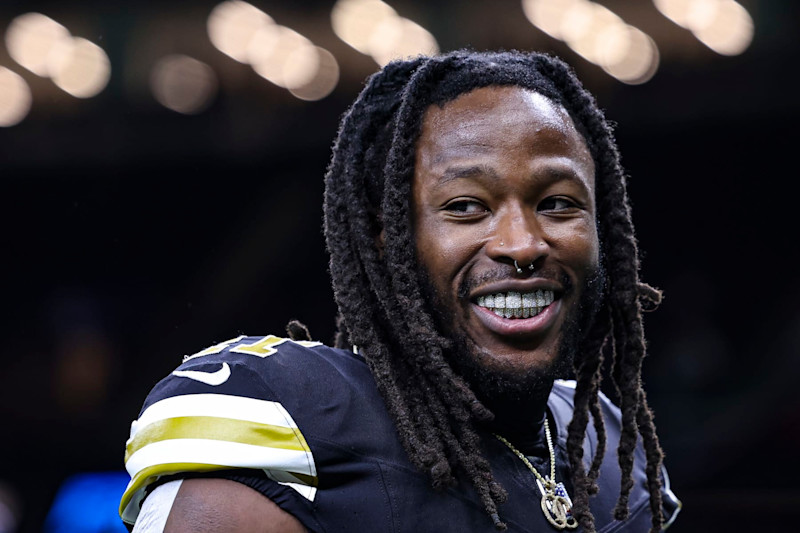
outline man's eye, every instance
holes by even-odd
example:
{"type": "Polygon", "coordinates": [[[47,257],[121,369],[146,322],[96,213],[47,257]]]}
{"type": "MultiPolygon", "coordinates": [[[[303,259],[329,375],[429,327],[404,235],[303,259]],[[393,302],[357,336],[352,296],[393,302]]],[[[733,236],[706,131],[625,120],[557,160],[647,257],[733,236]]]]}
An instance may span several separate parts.
{"type": "Polygon", "coordinates": [[[539,205],[539,210],[544,211],[561,211],[569,209],[576,207],[576,204],[570,200],[566,198],[560,197],[549,197],[542,201],[539,205]]]}
{"type": "Polygon", "coordinates": [[[457,200],[451,202],[446,205],[445,209],[450,212],[454,212],[460,214],[478,214],[487,212],[489,210],[481,203],[474,200],[457,200]]]}

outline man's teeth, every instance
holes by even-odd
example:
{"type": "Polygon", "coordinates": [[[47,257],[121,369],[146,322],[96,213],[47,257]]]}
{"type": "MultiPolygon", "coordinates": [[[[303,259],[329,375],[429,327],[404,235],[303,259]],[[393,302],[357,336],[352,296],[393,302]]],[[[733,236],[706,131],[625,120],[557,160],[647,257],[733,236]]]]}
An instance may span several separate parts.
{"type": "Polygon", "coordinates": [[[478,297],[477,304],[482,307],[489,309],[499,316],[506,318],[528,318],[538,315],[542,309],[554,301],[554,293],[550,290],[538,290],[533,292],[527,292],[523,293],[511,291],[492,294],[478,297]]]}

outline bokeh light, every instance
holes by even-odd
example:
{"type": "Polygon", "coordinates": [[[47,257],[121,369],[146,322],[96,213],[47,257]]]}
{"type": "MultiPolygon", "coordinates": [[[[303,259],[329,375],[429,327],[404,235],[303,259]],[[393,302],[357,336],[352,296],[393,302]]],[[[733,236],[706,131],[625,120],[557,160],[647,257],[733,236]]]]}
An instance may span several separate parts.
{"type": "Polygon", "coordinates": [[[738,3],[731,1],[725,1],[717,4],[712,17],[708,19],[702,24],[696,24],[692,29],[695,36],[704,44],[714,51],[722,55],[738,55],[745,51],[752,41],[754,32],[754,23],[748,11],[738,3]]]}
{"type": "Polygon", "coordinates": [[[79,98],[87,98],[95,96],[103,90],[109,82],[111,71],[110,61],[103,49],[88,40],[81,38],[71,38],[61,41],[53,47],[48,57],[48,70],[53,81],[57,86],[69,94],[79,98]]]}
{"type": "Polygon", "coordinates": [[[310,100],[320,99],[330,93],[338,82],[339,76],[338,63],[328,51],[319,48],[310,40],[293,29],[275,23],[274,19],[249,3],[237,0],[223,2],[214,8],[208,18],[207,25],[209,37],[213,45],[223,53],[242,63],[250,65],[257,74],[276,85],[286,89],[299,98],[310,100]]]}
{"type": "Polygon", "coordinates": [[[49,56],[53,49],[58,45],[70,39],[70,33],[65,27],[45,15],[38,13],[27,13],[14,18],[7,30],[5,38],[6,46],[10,56],[23,67],[40,76],[49,76],[49,56]]]}
{"type": "Polygon", "coordinates": [[[714,51],[722,55],[738,55],[745,51],[751,43],[754,35],[754,25],[752,17],[742,5],[733,0],[653,0],[656,7],[662,14],[677,24],[691,31],[697,39],[714,51]]]}
{"type": "Polygon", "coordinates": [[[665,16],[680,26],[687,27],[690,13],[693,4],[695,4],[695,0],[653,0],[655,7],[665,16]]]}
{"type": "Polygon", "coordinates": [[[251,43],[248,53],[248,61],[256,72],[261,76],[280,87],[287,88],[293,88],[303,86],[313,79],[319,66],[318,54],[314,45],[310,40],[290,28],[276,25],[272,28],[262,28],[255,39],[251,43]]]}
{"type": "Polygon", "coordinates": [[[381,67],[394,59],[407,58],[422,54],[435,54],[439,52],[439,46],[434,36],[426,29],[417,23],[404,17],[399,16],[393,8],[380,0],[339,0],[334,6],[331,15],[332,26],[337,36],[345,42],[363,54],[370,55],[381,67]]]}
{"type": "Polygon", "coordinates": [[[314,78],[304,85],[289,89],[292,95],[300,99],[308,101],[315,101],[326,97],[331,93],[338,83],[339,79],[339,68],[338,63],[333,55],[328,51],[317,46],[316,50],[318,55],[318,68],[314,78]]]}
{"type": "Polygon", "coordinates": [[[369,47],[369,53],[378,64],[382,66],[395,59],[407,58],[421,54],[434,54],[439,52],[438,43],[432,34],[420,25],[408,19],[402,17],[386,18],[378,25],[370,40],[369,47]]]}
{"type": "Polygon", "coordinates": [[[659,51],[653,39],[637,28],[626,23],[621,17],[602,5],[585,0],[522,0],[522,6],[526,16],[531,23],[549,35],[565,42],[572,50],[585,59],[601,67],[604,71],[625,84],[641,84],[651,79],[658,69],[659,63],[659,51]]]}
{"type": "Polygon", "coordinates": [[[586,0],[523,0],[522,5],[525,15],[532,24],[552,37],[559,39],[563,38],[562,31],[564,19],[571,8],[581,4],[587,4],[586,0]]]}
{"type": "Polygon", "coordinates": [[[208,65],[189,56],[176,54],[167,56],[158,61],[152,70],[150,81],[153,94],[157,101],[171,110],[184,114],[197,114],[206,109],[216,95],[218,83],[215,73],[208,65]]]}
{"type": "Polygon", "coordinates": [[[248,63],[248,52],[253,38],[259,30],[274,23],[271,17],[254,6],[243,1],[235,0],[224,2],[216,6],[209,15],[207,22],[208,35],[213,45],[223,53],[240,62],[248,63]]]}
{"type": "Polygon", "coordinates": [[[32,102],[32,97],[30,89],[28,85],[21,76],[10,70],[4,67],[0,67],[0,127],[8,127],[13,126],[21,122],[26,117],[30,110],[32,102]]]}
{"type": "Polygon", "coordinates": [[[634,27],[626,25],[621,27],[614,27],[606,35],[606,41],[607,45],[600,59],[601,66],[607,73],[624,83],[633,85],[644,83],[652,78],[659,66],[659,54],[657,46],[651,37],[634,27]]]}
{"type": "Polygon", "coordinates": [[[364,54],[370,54],[370,45],[377,28],[384,20],[397,18],[397,13],[392,7],[379,0],[338,0],[331,11],[331,20],[334,33],[347,44],[364,54]]]}
{"type": "Polygon", "coordinates": [[[320,65],[320,55],[318,49],[309,40],[309,46],[303,45],[294,49],[286,55],[282,71],[283,86],[288,89],[298,88],[306,85],[316,78],[320,65]]]}
{"type": "Polygon", "coordinates": [[[6,34],[6,43],[10,56],[23,67],[42,77],[50,77],[57,86],[69,94],[79,98],[87,98],[95,96],[105,88],[110,78],[111,68],[109,58],[103,49],[86,39],[72,36],[67,28],[43,14],[33,12],[18,16],[11,23],[6,34]]]}
{"type": "Polygon", "coordinates": [[[570,47],[574,51],[586,59],[599,65],[603,49],[602,37],[610,30],[623,27],[625,24],[622,19],[608,9],[598,4],[586,2],[577,2],[567,11],[562,19],[560,33],[563,39],[570,47]]]}

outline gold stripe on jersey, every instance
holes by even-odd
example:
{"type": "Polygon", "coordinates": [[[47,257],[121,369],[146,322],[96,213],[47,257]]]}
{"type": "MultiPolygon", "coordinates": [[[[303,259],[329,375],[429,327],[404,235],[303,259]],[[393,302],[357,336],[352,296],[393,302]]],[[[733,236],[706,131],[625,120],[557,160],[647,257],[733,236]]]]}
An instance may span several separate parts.
{"type": "Polygon", "coordinates": [[[194,416],[190,417],[177,417],[156,421],[139,430],[134,438],[129,441],[126,447],[125,461],[142,448],[156,442],[172,439],[203,439],[234,442],[266,447],[300,451],[304,452],[308,451],[308,446],[298,429],[225,418],[194,416]]]}
{"type": "Polygon", "coordinates": [[[227,466],[198,463],[170,463],[157,465],[140,470],[130,481],[124,493],[120,504],[119,513],[124,522],[131,524],[135,523],[144,494],[144,488],[154,482],[160,477],[185,472],[195,472],[200,473],[231,468],[227,466]]]}

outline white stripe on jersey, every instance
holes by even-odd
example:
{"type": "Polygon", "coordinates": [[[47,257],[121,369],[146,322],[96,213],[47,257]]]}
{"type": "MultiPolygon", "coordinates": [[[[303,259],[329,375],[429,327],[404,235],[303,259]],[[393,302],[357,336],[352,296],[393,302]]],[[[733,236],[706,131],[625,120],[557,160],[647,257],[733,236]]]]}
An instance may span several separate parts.
{"type": "Polygon", "coordinates": [[[132,533],[163,533],[169,515],[176,496],[182,483],[182,480],[174,480],[156,487],[150,495],[145,500],[137,518],[132,533]]]}
{"type": "Polygon", "coordinates": [[[269,478],[276,482],[289,487],[293,489],[310,501],[314,501],[317,489],[316,487],[308,485],[299,481],[296,477],[285,471],[264,469],[264,472],[269,478]]]}
{"type": "Polygon", "coordinates": [[[297,428],[296,424],[280,403],[243,397],[219,394],[189,394],[164,399],[155,403],[146,409],[139,419],[134,421],[131,426],[131,438],[147,425],[158,421],[170,418],[200,416],[224,418],[247,421],[290,428],[297,428]]]}

